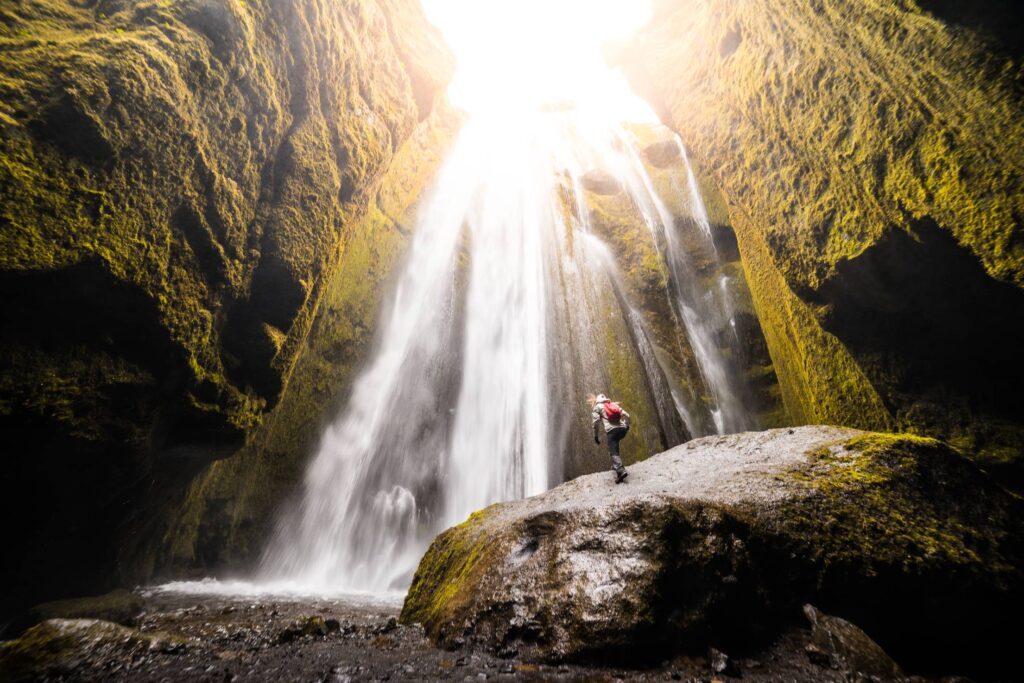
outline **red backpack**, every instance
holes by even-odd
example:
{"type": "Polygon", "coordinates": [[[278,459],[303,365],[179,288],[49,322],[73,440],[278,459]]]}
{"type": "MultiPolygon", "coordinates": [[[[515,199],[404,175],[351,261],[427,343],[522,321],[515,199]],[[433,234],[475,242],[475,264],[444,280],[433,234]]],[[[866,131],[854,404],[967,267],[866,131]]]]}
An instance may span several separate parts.
{"type": "Polygon", "coordinates": [[[608,401],[603,404],[604,408],[604,416],[610,423],[615,424],[619,423],[623,412],[621,407],[616,402],[608,401]]]}

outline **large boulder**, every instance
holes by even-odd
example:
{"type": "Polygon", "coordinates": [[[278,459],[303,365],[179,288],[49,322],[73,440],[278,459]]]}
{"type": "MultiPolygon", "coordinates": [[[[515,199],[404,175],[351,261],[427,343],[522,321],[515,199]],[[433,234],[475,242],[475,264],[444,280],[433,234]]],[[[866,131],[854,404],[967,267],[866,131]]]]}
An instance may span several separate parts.
{"type": "Polygon", "coordinates": [[[859,625],[899,660],[914,662],[927,651],[932,663],[960,666],[949,658],[999,638],[995,617],[1019,604],[1022,503],[951,448],[935,440],[827,427],[803,427],[696,440],[633,466],[627,484],[615,486],[610,473],[584,476],[530,499],[493,505],[437,537],[422,560],[403,608],[402,621],[421,623],[438,646],[455,647],[468,642],[549,659],[608,659],[652,661],[676,651],[699,651],[708,646],[735,647],[773,636],[807,601],[859,625]]]}

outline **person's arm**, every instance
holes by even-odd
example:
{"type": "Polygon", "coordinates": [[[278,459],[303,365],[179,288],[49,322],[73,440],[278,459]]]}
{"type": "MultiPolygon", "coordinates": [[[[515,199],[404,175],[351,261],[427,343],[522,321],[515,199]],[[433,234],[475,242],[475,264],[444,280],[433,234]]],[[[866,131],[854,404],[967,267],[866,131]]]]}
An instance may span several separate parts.
{"type": "Polygon", "coordinates": [[[622,414],[624,425],[627,429],[630,427],[630,416],[628,412],[624,410],[623,409],[622,414]]]}
{"type": "Polygon", "coordinates": [[[600,434],[602,423],[602,416],[600,410],[600,406],[595,406],[592,413],[592,419],[595,443],[600,443],[600,434]]]}

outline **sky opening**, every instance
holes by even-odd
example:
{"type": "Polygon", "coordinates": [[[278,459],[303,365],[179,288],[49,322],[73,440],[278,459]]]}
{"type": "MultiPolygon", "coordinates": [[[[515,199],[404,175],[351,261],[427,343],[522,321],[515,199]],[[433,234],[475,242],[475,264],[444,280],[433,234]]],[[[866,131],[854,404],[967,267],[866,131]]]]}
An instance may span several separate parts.
{"type": "Polygon", "coordinates": [[[608,67],[603,53],[608,46],[628,39],[651,18],[650,0],[422,0],[428,19],[440,29],[457,59],[457,70],[447,93],[453,104],[473,115],[485,113],[507,115],[525,110],[574,108],[580,112],[592,111],[622,121],[655,123],[657,119],[648,105],[631,91],[622,73],[608,67]]]}

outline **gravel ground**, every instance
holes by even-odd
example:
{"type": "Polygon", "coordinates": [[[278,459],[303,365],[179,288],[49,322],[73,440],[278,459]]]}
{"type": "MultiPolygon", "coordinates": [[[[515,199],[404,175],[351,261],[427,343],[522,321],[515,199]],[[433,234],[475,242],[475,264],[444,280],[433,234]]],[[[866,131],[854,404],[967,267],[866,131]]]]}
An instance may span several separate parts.
{"type": "Polygon", "coordinates": [[[339,681],[398,681],[469,680],[590,681],[642,680],[724,681],[741,676],[744,681],[847,681],[843,673],[815,663],[806,650],[810,632],[799,627],[756,655],[724,660],[721,656],[682,657],[648,669],[553,664],[524,661],[514,652],[495,654],[471,650],[445,651],[432,646],[419,627],[397,624],[400,605],[396,599],[389,602],[346,599],[249,598],[150,592],[137,629],[160,644],[129,651],[85,643],[63,668],[50,669],[49,680],[120,681],[339,681]]]}

